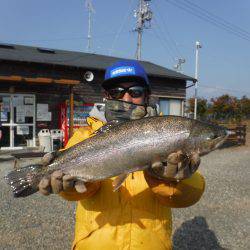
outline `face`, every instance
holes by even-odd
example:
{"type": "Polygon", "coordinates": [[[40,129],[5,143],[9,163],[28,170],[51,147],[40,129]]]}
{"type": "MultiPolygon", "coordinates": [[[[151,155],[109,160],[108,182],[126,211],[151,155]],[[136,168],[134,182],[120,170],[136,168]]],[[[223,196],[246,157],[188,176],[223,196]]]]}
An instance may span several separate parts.
{"type": "Polygon", "coordinates": [[[140,105],[141,104],[145,104],[147,96],[147,95],[144,88],[140,85],[133,83],[120,83],[120,84],[111,89],[106,91],[105,94],[106,98],[112,99],[123,100],[121,101],[129,102],[140,105]],[[122,93],[119,97],[119,92],[123,92],[123,95],[122,93]],[[125,89],[126,89],[126,92],[124,93],[125,90],[123,91],[121,90],[125,89]]]}

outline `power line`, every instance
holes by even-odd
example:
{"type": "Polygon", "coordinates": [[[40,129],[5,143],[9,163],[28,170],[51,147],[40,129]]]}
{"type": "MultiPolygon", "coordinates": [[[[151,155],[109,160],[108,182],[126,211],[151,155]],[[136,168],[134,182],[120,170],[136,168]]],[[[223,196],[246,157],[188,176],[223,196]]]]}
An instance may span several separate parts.
{"type": "Polygon", "coordinates": [[[222,21],[215,15],[203,9],[197,5],[192,4],[190,1],[188,1],[182,0],[185,2],[181,3],[185,5],[184,6],[192,10],[196,13],[198,12],[200,14],[204,17],[207,18],[213,22],[214,22],[221,26],[221,28],[226,30],[230,32],[231,33],[235,34],[235,33],[243,37],[250,39],[250,34],[246,34],[249,32],[243,32],[239,29],[234,27],[228,22],[227,21],[225,22],[223,18],[222,21]]]}
{"type": "Polygon", "coordinates": [[[162,21],[162,22],[164,26],[164,30],[166,31],[167,35],[168,38],[169,36],[169,39],[172,43],[173,44],[173,48],[176,50],[178,57],[181,57],[179,58],[183,57],[183,56],[178,47],[176,42],[170,33],[167,27],[167,25],[165,21],[165,20],[161,14],[161,12],[160,12],[157,4],[155,0],[154,3],[153,1],[155,8],[156,6],[157,11],[156,14],[157,12],[159,16],[162,21]]]}
{"type": "MultiPolygon", "coordinates": [[[[61,41],[78,40],[86,39],[87,41],[88,37],[86,36],[82,36],[78,37],[64,38],[47,39],[42,39],[26,40],[16,40],[9,42],[8,40],[6,41],[0,41],[3,43],[13,43],[30,42],[46,42],[61,41]]],[[[111,36],[117,33],[114,32],[113,33],[103,34],[104,35],[91,36],[94,38],[101,38],[111,36]]],[[[122,33],[126,33],[124,32],[119,32],[122,33]]]]}
{"type": "Polygon", "coordinates": [[[121,25],[116,33],[116,34],[113,41],[109,54],[110,56],[112,52],[113,52],[115,44],[116,43],[123,28],[130,15],[130,12],[133,5],[134,0],[131,0],[130,3],[129,8],[128,6],[128,10],[123,19],[123,21],[121,25]]]}
{"type": "Polygon", "coordinates": [[[219,23],[210,17],[209,18],[206,14],[204,17],[204,13],[198,13],[198,11],[193,9],[192,7],[185,5],[187,6],[180,5],[180,4],[176,2],[172,2],[169,0],[165,0],[166,2],[171,4],[197,17],[202,20],[207,22],[217,27],[218,28],[225,30],[230,33],[235,35],[236,36],[249,42],[250,42],[250,38],[245,35],[244,35],[221,23],[219,23]]]}
{"type": "Polygon", "coordinates": [[[211,89],[226,91],[235,92],[244,93],[250,95],[250,92],[246,92],[245,90],[233,89],[223,88],[219,86],[214,86],[203,84],[199,84],[200,87],[211,89]]]}
{"type": "Polygon", "coordinates": [[[249,36],[250,36],[250,32],[249,32],[234,24],[224,19],[219,16],[216,15],[211,12],[210,12],[207,10],[188,0],[183,0],[187,2],[188,2],[188,3],[196,8],[201,10],[201,11],[206,13],[211,16],[213,16],[215,19],[222,20],[220,21],[230,26],[235,29],[236,29],[249,36]]]}
{"type": "MultiPolygon", "coordinates": [[[[171,56],[172,60],[175,61],[175,56],[173,52],[170,48],[168,40],[165,39],[164,36],[160,36],[157,32],[159,32],[158,30],[154,29],[152,29],[153,32],[158,39],[161,43],[164,48],[168,51],[170,56],[171,56]],[[166,45],[167,43],[167,47],[166,45]]],[[[159,28],[160,30],[160,28],[156,22],[155,23],[159,28]]],[[[156,19],[153,20],[156,21],[156,19]]]]}

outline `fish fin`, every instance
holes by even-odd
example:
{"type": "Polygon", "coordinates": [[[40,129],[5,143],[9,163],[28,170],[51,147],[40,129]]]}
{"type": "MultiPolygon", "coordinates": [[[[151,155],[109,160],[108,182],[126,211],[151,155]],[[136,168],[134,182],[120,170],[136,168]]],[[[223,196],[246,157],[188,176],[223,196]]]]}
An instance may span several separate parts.
{"type": "Polygon", "coordinates": [[[49,165],[55,158],[56,157],[60,154],[60,152],[55,151],[53,152],[47,153],[42,157],[41,161],[42,165],[49,165]]]}
{"type": "Polygon", "coordinates": [[[96,131],[95,130],[95,134],[105,133],[109,131],[114,127],[115,127],[124,121],[118,120],[113,120],[111,121],[110,121],[106,124],[96,131]]]}
{"type": "Polygon", "coordinates": [[[126,174],[122,174],[116,177],[115,179],[112,183],[113,189],[114,192],[118,190],[122,184],[128,176],[128,173],[124,173],[126,174]]]}
{"type": "Polygon", "coordinates": [[[34,165],[29,165],[25,167],[11,171],[6,177],[5,175],[5,179],[7,182],[11,187],[13,191],[14,197],[25,197],[34,193],[38,191],[38,184],[40,181],[42,177],[43,173],[42,168],[43,170],[43,165],[41,164],[32,164],[34,165]]]}

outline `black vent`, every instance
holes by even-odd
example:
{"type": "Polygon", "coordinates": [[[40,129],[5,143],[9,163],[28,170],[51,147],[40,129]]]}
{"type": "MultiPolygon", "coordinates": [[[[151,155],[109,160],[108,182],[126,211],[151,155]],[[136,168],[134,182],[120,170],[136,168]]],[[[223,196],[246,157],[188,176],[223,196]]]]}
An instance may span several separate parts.
{"type": "Polygon", "coordinates": [[[44,48],[37,48],[37,50],[41,53],[54,54],[55,54],[55,50],[44,48]]]}
{"type": "Polygon", "coordinates": [[[1,44],[0,42],[0,48],[7,49],[14,49],[16,48],[12,45],[6,44],[1,44]]]}

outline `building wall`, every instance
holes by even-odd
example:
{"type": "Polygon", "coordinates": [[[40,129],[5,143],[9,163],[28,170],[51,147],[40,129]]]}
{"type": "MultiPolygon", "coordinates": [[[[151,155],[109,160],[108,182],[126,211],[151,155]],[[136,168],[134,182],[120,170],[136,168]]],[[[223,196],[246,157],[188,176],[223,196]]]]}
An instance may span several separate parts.
{"type": "MultiPolygon", "coordinates": [[[[104,73],[105,72],[91,69],[81,69],[77,68],[47,65],[32,64],[16,62],[8,62],[0,61],[0,76],[20,76],[30,78],[69,79],[81,81],[80,83],[73,86],[74,97],[75,103],[98,103],[103,102],[103,91],[101,87],[101,84],[104,78],[104,73]],[[89,82],[84,79],[84,75],[88,71],[92,71],[94,74],[94,81],[89,82]]],[[[52,129],[59,129],[60,105],[69,100],[70,89],[70,85],[51,83],[52,84],[25,82],[6,81],[0,80],[0,93],[34,94],[36,98],[36,104],[48,104],[48,112],[52,113],[52,121],[36,121],[35,132],[36,136],[39,131],[43,128],[52,129]]],[[[180,105],[182,105],[186,95],[186,82],[183,80],[179,80],[163,78],[152,76],[148,76],[152,86],[152,91],[150,101],[151,105],[159,104],[161,99],[165,108],[170,102],[170,106],[169,110],[171,110],[171,100],[182,100],[177,102],[178,110],[180,105]]]]}

